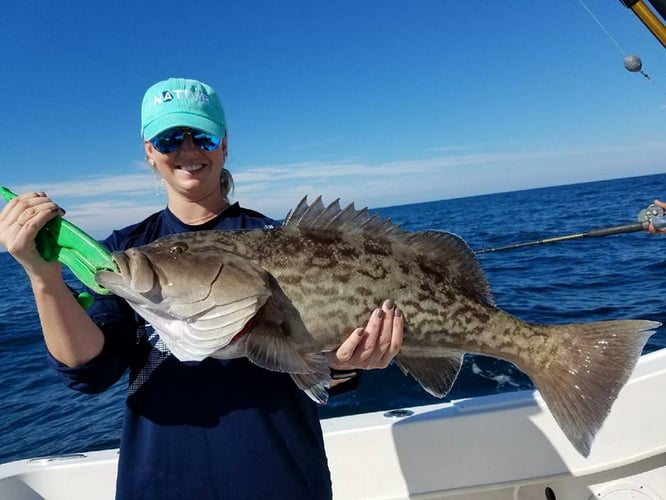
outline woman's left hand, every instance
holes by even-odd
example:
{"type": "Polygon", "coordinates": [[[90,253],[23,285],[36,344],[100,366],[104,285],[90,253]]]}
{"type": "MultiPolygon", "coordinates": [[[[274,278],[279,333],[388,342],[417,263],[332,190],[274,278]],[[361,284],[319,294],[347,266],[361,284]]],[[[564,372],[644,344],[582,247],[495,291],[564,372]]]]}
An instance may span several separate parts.
{"type": "Polygon", "coordinates": [[[386,300],[381,307],[373,311],[365,328],[358,328],[334,351],[327,353],[329,364],[333,369],[341,370],[364,369],[379,369],[387,367],[391,361],[398,353],[402,345],[403,337],[404,318],[401,310],[396,307],[392,300],[386,300]]]}

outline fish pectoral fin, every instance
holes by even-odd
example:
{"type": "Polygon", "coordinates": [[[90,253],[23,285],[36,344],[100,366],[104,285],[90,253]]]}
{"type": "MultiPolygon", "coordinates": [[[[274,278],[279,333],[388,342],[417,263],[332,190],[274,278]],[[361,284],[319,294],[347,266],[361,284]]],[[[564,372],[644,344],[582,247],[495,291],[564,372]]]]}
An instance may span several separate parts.
{"type": "Polygon", "coordinates": [[[409,356],[401,353],[394,359],[405,375],[409,374],[419,383],[424,390],[435,397],[442,398],[449,392],[460,370],[463,358],[463,353],[452,352],[451,356],[441,357],[409,356]]]}
{"type": "Polygon", "coordinates": [[[278,324],[268,325],[264,324],[256,327],[245,337],[246,347],[246,356],[254,363],[263,368],[273,371],[304,374],[318,373],[321,369],[318,363],[308,355],[303,355],[291,344],[278,324]]]}

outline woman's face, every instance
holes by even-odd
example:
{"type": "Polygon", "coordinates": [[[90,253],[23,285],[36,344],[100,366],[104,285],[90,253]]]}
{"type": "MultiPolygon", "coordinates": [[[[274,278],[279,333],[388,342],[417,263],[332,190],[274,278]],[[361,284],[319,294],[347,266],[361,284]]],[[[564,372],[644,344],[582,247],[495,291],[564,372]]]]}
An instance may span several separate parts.
{"type": "Polygon", "coordinates": [[[165,154],[160,152],[148,141],[144,142],[145,152],[149,162],[166,182],[168,193],[175,192],[190,198],[197,198],[208,195],[214,190],[220,191],[220,177],[226,155],[227,139],[223,138],[219,148],[213,151],[206,151],[198,148],[193,142],[189,135],[185,135],[185,139],[180,147],[173,152],[165,154]]]}

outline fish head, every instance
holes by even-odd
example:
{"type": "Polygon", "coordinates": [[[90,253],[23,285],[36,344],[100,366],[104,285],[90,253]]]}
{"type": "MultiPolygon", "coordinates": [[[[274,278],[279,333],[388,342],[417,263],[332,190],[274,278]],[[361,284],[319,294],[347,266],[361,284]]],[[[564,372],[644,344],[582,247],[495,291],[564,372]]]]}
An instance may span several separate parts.
{"type": "Polygon", "coordinates": [[[182,361],[199,360],[217,353],[230,343],[271,296],[272,291],[268,272],[249,259],[233,252],[212,232],[202,231],[165,237],[150,244],[114,253],[113,258],[117,265],[117,272],[103,271],[96,274],[97,282],[128,302],[135,311],[153,325],[171,351],[182,361]]]}
{"type": "Polygon", "coordinates": [[[181,304],[198,304],[211,295],[211,291],[224,265],[224,259],[212,255],[212,249],[198,248],[187,241],[178,239],[157,240],[151,244],[114,253],[113,258],[118,268],[118,272],[101,271],[96,276],[97,282],[123,298],[144,303],[164,303],[177,302],[181,304]]]}

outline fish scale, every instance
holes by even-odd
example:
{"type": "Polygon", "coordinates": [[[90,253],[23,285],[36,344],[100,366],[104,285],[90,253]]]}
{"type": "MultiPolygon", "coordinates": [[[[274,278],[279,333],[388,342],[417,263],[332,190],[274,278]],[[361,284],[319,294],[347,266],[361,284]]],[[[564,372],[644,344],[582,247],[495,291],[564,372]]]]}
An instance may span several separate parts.
{"type": "Polygon", "coordinates": [[[427,392],[443,398],[456,380],[465,353],[483,354],[512,362],[530,377],[568,439],[581,454],[587,456],[594,437],[634,367],[644,345],[659,323],[645,320],[622,320],[576,324],[544,325],[527,323],[495,307],[487,280],[473,252],[462,239],[450,233],[435,231],[410,233],[364,209],[358,211],[351,205],[342,210],[337,201],[325,207],[319,198],[309,205],[306,198],[289,213],[282,227],[274,230],[228,231],[202,231],[168,236],[147,245],[113,255],[119,270],[98,273],[97,282],[122,297],[154,326],[171,352],[182,361],[197,361],[209,356],[219,358],[246,357],[263,368],[290,373],[296,384],[318,402],[325,402],[330,375],[323,351],[334,350],[385,298],[391,298],[404,312],[405,326],[403,345],[395,360],[404,373],[412,375],[427,392]]]}

